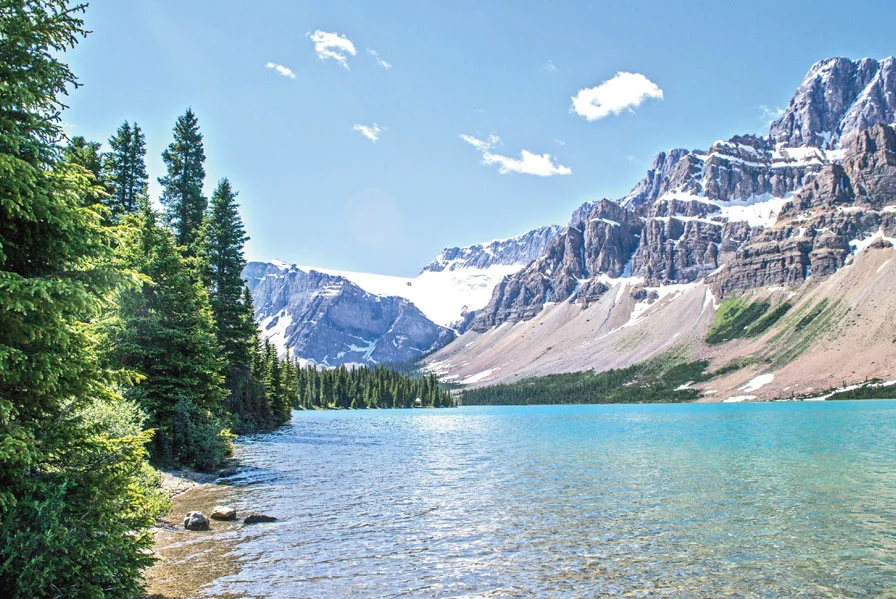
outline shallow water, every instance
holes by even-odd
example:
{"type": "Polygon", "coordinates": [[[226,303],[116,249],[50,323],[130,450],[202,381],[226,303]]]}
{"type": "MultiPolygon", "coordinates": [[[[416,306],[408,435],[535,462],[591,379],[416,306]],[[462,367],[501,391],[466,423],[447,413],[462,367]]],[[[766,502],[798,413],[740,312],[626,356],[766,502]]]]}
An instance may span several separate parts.
{"type": "Polygon", "coordinates": [[[178,566],[185,575],[218,563],[196,596],[312,598],[355,597],[896,597],[896,401],[813,403],[568,406],[477,408],[430,410],[296,412],[290,425],[274,434],[243,439],[237,453],[246,470],[227,487],[195,500],[231,503],[243,513],[259,511],[280,517],[277,523],[257,526],[225,525],[201,538],[213,548],[197,543],[197,553],[178,566]]]}

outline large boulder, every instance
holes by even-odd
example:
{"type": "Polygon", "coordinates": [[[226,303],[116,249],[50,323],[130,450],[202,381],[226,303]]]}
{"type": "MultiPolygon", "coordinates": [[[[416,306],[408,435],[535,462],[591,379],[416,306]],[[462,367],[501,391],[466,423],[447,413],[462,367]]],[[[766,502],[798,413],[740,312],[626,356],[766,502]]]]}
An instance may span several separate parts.
{"type": "Polygon", "coordinates": [[[210,527],[209,519],[203,514],[197,511],[193,511],[186,514],[183,522],[184,526],[187,530],[198,531],[207,531],[210,527]]]}
{"type": "Polygon", "coordinates": [[[224,506],[216,506],[210,516],[212,519],[226,521],[232,521],[237,519],[237,513],[235,508],[224,506]]]}

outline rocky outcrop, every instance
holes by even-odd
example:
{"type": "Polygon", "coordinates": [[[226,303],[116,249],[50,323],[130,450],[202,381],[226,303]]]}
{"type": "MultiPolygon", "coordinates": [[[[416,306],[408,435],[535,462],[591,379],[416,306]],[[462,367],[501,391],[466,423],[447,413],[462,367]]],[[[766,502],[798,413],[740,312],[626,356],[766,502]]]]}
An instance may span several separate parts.
{"type": "Polygon", "coordinates": [[[505,278],[496,288],[488,305],[477,313],[470,325],[471,330],[483,331],[502,323],[529,319],[539,312],[545,303],[570,300],[586,304],[594,301],[608,288],[598,281],[589,280],[602,273],[615,277],[626,275],[633,252],[638,246],[642,222],[634,212],[614,202],[603,200],[592,207],[588,217],[579,223],[579,227],[571,227],[549,244],[543,256],[522,270],[505,278]]]}
{"type": "Polygon", "coordinates": [[[527,264],[544,253],[549,243],[561,233],[561,226],[551,225],[532,230],[524,234],[507,239],[464,247],[444,248],[437,258],[422,270],[436,272],[466,268],[484,269],[497,265],[527,264]]]}
{"type": "Polygon", "coordinates": [[[656,200],[668,188],[667,181],[672,179],[671,174],[674,168],[678,167],[679,162],[689,154],[687,150],[679,148],[661,152],[654,157],[644,178],[638,182],[628,195],[621,200],[621,204],[631,209],[637,209],[656,200]]]}
{"type": "Polygon", "coordinates": [[[186,513],[183,523],[185,529],[193,531],[206,531],[210,529],[210,523],[208,518],[202,513],[197,511],[186,513]]]}
{"type": "Polygon", "coordinates": [[[811,67],[781,117],[773,123],[770,129],[770,138],[787,147],[808,146],[822,148],[837,148],[860,131],[874,124],[893,122],[896,116],[896,62],[891,56],[881,61],[868,58],[854,61],[844,58],[832,58],[820,61],[811,67]]]}
{"type": "Polygon", "coordinates": [[[416,358],[450,341],[455,336],[451,330],[434,324],[408,300],[392,296],[380,296],[369,293],[342,277],[280,264],[250,263],[242,273],[254,300],[256,319],[263,335],[273,343],[283,355],[288,347],[294,356],[328,366],[349,363],[371,364],[407,361],[416,358]]]}
{"type": "Polygon", "coordinates": [[[851,254],[864,240],[878,236],[882,238],[896,235],[896,141],[896,131],[889,125],[876,125],[853,136],[845,149],[842,164],[829,164],[782,209],[774,226],[760,233],[738,250],[722,271],[707,279],[723,295],[737,290],[774,285],[796,285],[811,277],[823,278],[831,275],[846,264],[851,254]]]}

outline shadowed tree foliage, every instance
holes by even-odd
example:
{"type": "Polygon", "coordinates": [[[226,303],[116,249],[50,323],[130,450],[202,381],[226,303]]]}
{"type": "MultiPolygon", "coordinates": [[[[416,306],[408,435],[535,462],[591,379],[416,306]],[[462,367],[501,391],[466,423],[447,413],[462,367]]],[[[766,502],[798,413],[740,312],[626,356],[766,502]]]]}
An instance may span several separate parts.
{"type": "MultiPolygon", "coordinates": [[[[95,322],[108,307],[108,299],[126,279],[112,261],[112,234],[103,226],[101,208],[91,203],[90,196],[102,194],[94,176],[74,159],[64,160],[57,145],[60,135],[58,114],[64,107],[58,98],[74,85],[74,75],[59,57],[86,33],[80,17],[83,7],[52,0],[1,0],[0,5],[0,596],[15,599],[35,597],[98,598],[134,597],[139,593],[141,569],[152,562],[150,525],[165,506],[154,487],[154,474],[146,466],[144,445],[151,435],[142,431],[139,412],[113,393],[113,375],[102,366],[101,333],[95,322]]],[[[74,146],[90,155],[93,150],[87,143],[74,146]]]]}
{"type": "Polygon", "coordinates": [[[147,412],[150,424],[157,432],[150,447],[155,462],[166,465],[188,465],[204,470],[216,468],[229,452],[230,436],[224,421],[223,404],[226,394],[223,385],[221,351],[214,335],[214,324],[205,288],[191,282],[191,274],[170,233],[158,224],[155,212],[147,206],[119,248],[123,265],[145,277],[141,287],[124,291],[118,299],[121,315],[120,323],[112,336],[113,354],[119,364],[142,375],[145,379],[126,393],[147,412]]]}

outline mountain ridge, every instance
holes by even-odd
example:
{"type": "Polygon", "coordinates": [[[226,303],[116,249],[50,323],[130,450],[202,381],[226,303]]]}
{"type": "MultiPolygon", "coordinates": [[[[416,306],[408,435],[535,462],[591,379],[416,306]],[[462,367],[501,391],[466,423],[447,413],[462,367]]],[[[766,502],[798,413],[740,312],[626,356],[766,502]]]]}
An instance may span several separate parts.
{"type": "MultiPolygon", "coordinates": [[[[429,367],[456,381],[475,386],[517,380],[520,376],[620,367],[683,347],[694,355],[711,355],[704,338],[719,304],[729,297],[771,293],[799,299],[856,262],[859,253],[893,250],[896,209],[896,134],[891,126],[896,106],[896,60],[852,60],[833,58],[813,65],[767,136],[741,135],[713,143],[707,150],[674,149],[657,154],[644,177],[622,198],[585,203],[574,211],[568,227],[551,242],[542,256],[498,284],[488,305],[473,316],[467,333],[426,360],[429,367]],[[617,343],[615,350],[594,349],[594,343],[617,343]]],[[[829,288],[825,302],[840,305],[845,301],[829,288]]],[[[879,371],[896,375],[896,363],[879,371]]],[[[893,328],[878,313],[882,330],[893,328]]],[[[877,348],[884,357],[891,355],[889,346],[877,348]]]]}

